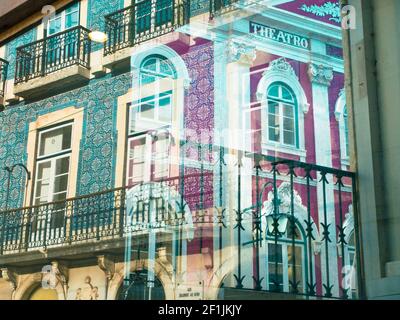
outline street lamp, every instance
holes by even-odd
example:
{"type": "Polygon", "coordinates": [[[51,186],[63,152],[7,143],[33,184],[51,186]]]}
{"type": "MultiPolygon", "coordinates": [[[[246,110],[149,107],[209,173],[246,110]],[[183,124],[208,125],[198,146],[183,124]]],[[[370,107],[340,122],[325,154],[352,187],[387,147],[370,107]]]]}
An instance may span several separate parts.
{"type": "Polygon", "coordinates": [[[92,41],[100,43],[105,43],[108,39],[107,35],[103,32],[99,31],[92,31],[89,33],[89,37],[92,41]]]}
{"type": "Polygon", "coordinates": [[[267,216],[267,222],[268,230],[270,234],[275,235],[276,233],[276,228],[280,235],[285,233],[287,229],[288,219],[287,215],[278,213],[279,214],[271,214],[267,216]]]}
{"type": "Polygon", "coordinates": [[[27,180],[29,181],[31,178],[31,174],[30,172],[25,165],[21,163],[18,163],[11,166],[12,167],[7,166],[2,169],[6,171],[7,171],[8,175],[7,185],[6,202],[5,208],[7,211],[8,207],[8,204],[10,188],[11,175],[16,167],[20,167],[24,169],[27,175],[27,180]]]}

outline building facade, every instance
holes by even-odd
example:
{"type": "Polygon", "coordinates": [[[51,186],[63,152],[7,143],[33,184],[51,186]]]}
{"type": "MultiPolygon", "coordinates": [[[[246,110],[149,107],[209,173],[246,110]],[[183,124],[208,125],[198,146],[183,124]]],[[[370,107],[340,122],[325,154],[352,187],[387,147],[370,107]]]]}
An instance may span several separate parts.
{"type": "Polygon", "coordinates": [[[358,252],[357,205],[354,199],[355,177],[351,170],[348,117],[344,87],[344,68],[339,4],[331,0],[213,1],[147,0],[135,3],[121,0],[59,0],[2,30],[0,52],[2,111],[0,115],[0,159],[4,167],[0,172],[1,235],[0,244],[0,298],[6,299],[189,299],[358,298],[363,290],[357,284],[362,276],[358,252]]]}

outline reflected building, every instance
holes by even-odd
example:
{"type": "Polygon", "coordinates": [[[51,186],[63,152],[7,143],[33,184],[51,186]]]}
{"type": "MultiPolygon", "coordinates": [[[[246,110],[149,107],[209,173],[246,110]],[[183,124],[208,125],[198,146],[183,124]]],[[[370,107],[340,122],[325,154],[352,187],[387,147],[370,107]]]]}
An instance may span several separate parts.
{"type": "Polygon", "coordinates": [[[9,170],[0,170],[0,268],[0,298],[5,299],[216,299],[351,299],[360,297],[359,239],[355,179],[349,155],[349,129],[344,84],[344,68],[339,3],[335,1],[311,0],[213,0],[145,0],[138,2],[115,0],[54,1],[54,10],[43,16],[35,5],[10,20],[14,9],[5,13],[0,37],[1,103],[0,159],[9,170]],[[24,164],[31,177],[19,167],[14,164],[24,164]]]}

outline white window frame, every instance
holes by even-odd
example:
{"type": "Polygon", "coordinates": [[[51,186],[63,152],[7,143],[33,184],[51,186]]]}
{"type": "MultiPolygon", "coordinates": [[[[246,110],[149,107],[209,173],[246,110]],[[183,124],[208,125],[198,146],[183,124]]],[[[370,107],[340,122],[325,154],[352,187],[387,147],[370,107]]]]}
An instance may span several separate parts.
{"type": "MultiPolygon", "coordinates": [[[[129,133],[131,134],[135,132],[132,128],[132,124],[134,120],[135,126],[135,130],[138,123],[144,124],[137,128],[140,130],[143,129],[156,129],[165,126],[170,126],[172,122],[173,107],[173,92],[161,96],[164,92],[160,93],[159,83],[157,85],[157,90],[155,95],[150,99],[143,101],[139,101],[129,107],[129,133]],[[168,97],[170,101],[169,104],[171,121],[168,122],[160,120],[160,108],[159,104],[161,99],[164,99],[168,97]],[[154,118],[150,119],[142,116],[141,111],[141,106],[149,102],[154,102],[154,118]]],[[[142,100],[147,98],[147,97],[140,99],[142,100]]]]}
{"type": "MultiPolygon", "coordinates": [[[[153,151],[153,147],[154,143],[153,141],[154,137],[152,136],[151,132],[146,132],[140,133],[130,137],[128,137],[127,142],[127,171],[125,179],[126,179],[126,185],[130,185],[129,181],[132,177],[129,174],[130,161],[131,159],[130,154],[131,150],[130,145],[133,140],[137,140],[145,138],[144,157],[144,169],[143,178],[141,182],[137,181],[133,184],[139,184],[142,182],[146,183],[152,181],[153,177],[152,167],[155,163],[155,161],[158,161],[157,156],[153,151]]],[[[167,157],[168,159],[168,171],[165,178],[168,178],[170,173],[171,155],[171,138],[169,132],[163,133],[169,137],[165,138],[168,140],[169,152],[167,157]]]]}
{"type": "MultiPolygon", "coordinates": [[[[47,21],[46,29],[47,31],[47,36],[52,36],[63,32],[77,26],[74,26],[66,28],[66,10],[71,6],[75,5],[75,3],[68,6],[61,11],[57,13],[47,21]],[[61,27],[60,31],[50,34],[50,23],[58,18],[59,17],[61,17],[61,27]]],[[[77,2],[77,6],[78,20],[77,27],[80,23],[80,10],[81,8],[80,1],[77,2]]]]}
{"type": "MultiPolygon", "coordinates": [[[[56,160],[68,157],[71,161],[72,147],[72,137],[74,125],[73,123],[68,123],[63,125],[62,125],[40,131],[38,135],[38,147],[36,157],[36,162],[35,169],[36,169],[34,185],[34,203],[36,203],[36,199],[38,198],[37,193],[37,182],[38,180],[39,164],[51,161],[51,167],[53,170],[50,177],[49,182],[49,190],[47,198],[51,195],[52,199],[47,203],[53,202],[54,196],[54,185],[56,165],[56,160]],[[62,151],[41,156],[39,154],[41,148],[42,140],[42,134],[63,128],[71,125],[71,144],[70,148],[63,150],[62,151]]],[[[68,194],[70,180],[71,162],[69,162],[68,175],[67,189],[66,191],[68,196],[68,194]]]]}
{"type": "Polygon", "coordinates": [[[310,105],[307,100],[307,97],[295,72],[292,66],[287,62],[285,58],[279,58],[271,62],[265,70],[261,70],[258,72],[263,72],[262,77],[258,84],[256,94],[257,100],[261,105],[262,152],[266,154],[271,151],[299,156],[301,161],[305,161],[306,159],[307,152],[305,148],[305,141],[304,118],[306,113],[308,113],[310,105]],[[269,87],[275,83],[282,83],[289,87],[294,95],[297,103],[297,129],[298,147],[278,143],[270,142],[268,138],[268,99],[267,95],[269,87]]]}
{"type": "Polygon", "coordinates": [[[298,130],[297,107],[298,109],[296,98],[293,91],[289,88],[288,88],[293,96],[294,101],[285,103],[284,99],[282,97],[282,88],[286,86],[282,83],[276,83],[272,83],[268,90],[273,86],[278,86],[280,98],[279,96],[277,99],[272,99],[278,104],[278,108],[279,114],[278,113],[279,121],[279,141],[270,140],[269,133],[270,128],[269,119],[270,112],[269,111],[269,103],[268,92],[267,95],[267,115],[268,113],[267,126],[268,129],[266,133],[268,144],[276,144],[284,146],[286,148],[291,148],[298,149],[299,142],[298,135],[299,135],[298,130]],[[294,144],[288,144],[284,142],[284,130],[285,132],[284,126],[283,105],[288,105],[293,107],[294,123],[294,144]]]}
{"type": "MultiPolygon", "coordinates": [[[[36,166],[36,173],[40,172],[39,171],[39,166],[44,163],[49,162],[51,163],[50,167],[52,172],[51,172],[49,180],[49,189],[46,203],[50,203],[54,201],[54,197],[59,194],[64,193],[66,193],[66,197],[68,195],[70,175],[70,169],[71,165],[70,158],[71,160],[71,155],[72,154],[69,153],[61,155],[54,157],[52,157],[48,159],[38,160],[36,166]],[[69,160],[68,172],[56,176],[55,172],[56,168],[56,161],[64,158],[68,158],[69,160]],[[54,191],[54,184],[56,177],[67,176],[67,188],[65,191],[56,193],[54,191]],[[49,200],[50,194],[52,199],[49,200]]],[[[37,194],[37,183],[39,180],[36,174],[35,187],[35,193],[34,202],[36,205],[36,200],[39,198],[37,194]]]]}

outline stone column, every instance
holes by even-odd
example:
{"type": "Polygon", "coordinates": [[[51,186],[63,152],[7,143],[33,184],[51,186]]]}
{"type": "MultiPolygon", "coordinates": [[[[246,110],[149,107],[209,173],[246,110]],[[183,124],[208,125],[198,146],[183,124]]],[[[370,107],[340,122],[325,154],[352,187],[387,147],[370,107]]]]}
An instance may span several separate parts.
{"type": "MultiPolygon", "coordinates": [[[[329,100],[329,88],[333,79],[333,69],[325,65],[320,65],[310,62],[308,71],[310,80],[312,84],[313,110],[314,120],[315,150],[316,164],[328,167],[332,167],[332,153],[330,123],[329,100]]],[[[322,181],[318,183],[317,189],[319,228],[321,239],[321,263],[322,283],[333,287],[331,292],[334,297],[339,295],[336,236],[335,208],[333,179],[331,175],[326,175],[327,182],[325,186],[327,221],[330,242],[328,244],[328,252],[325,251],[324,228],[322,224],[325,224],[324,213],[324,206],[323,185],[322,181]],[[329,266],[326,266],[327,258],[327,254],[329,266]]],[[[318,173],[318,182],[322,179],[318,173]]],[[[323,288],[323,294],[326,294],[327,290],[323,288]]]]}
{"type": "Polygon", "coordinates": [[[252,278],[253,272],[253,263],[252,244],[245,246],[241,244],[252,241],[252,216],[250,211],[243,212],[252,206],[252,159],[245,156],[245,152],[251,150],[249,144],[244,135],[247,124],[243,121],[244,117],[243,110],[250,102],[250,68],[256,56],[255,47],[230,39],[226,45],[226,53],[227,57],[226,66],[226,80],[227,116],[226,120],[227,126],[227,131],[224,139],[226,146],[230,149],[231,159],[228,164],[228,184],[227,189],[229,198],[228,207],[230,239],[233,245],[231,253],[234,264],[234,274],[239,277],[245,276],[242,283],[243,287],[248,288],[253,288],[253,282],[252,278]],[[238,223],[237,218],[241,213],[242,221],[241,238],[239,244],[239,227],[234,228],[238,223]],[[238,248],[239,245],[241,252],[240,273],[238,266],[239,261],[238,248]],[[238,180],[239,166],[240,164],[240,190],[238,180]],[[240,214],[239,212],[239,198],[240,199],[240,214]]]}

